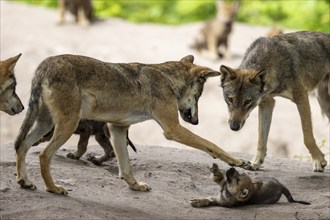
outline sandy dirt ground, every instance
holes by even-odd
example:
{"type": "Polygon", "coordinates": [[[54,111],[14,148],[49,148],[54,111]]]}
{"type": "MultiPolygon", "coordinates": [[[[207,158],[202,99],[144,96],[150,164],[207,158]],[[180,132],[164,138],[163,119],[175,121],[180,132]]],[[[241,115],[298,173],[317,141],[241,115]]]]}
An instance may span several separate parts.
{"type": "MultiPolygon", "coordinates": [[[[283,197],[278,204],[270,206],[252,206],[232,209],[216,207],[201,209],[191,208],[189,199],[217,194],[218,187],[209,179],[209,166],[216,161],[223,170],[229,167],[219,160],[214,160],[204,153],[165,139],[159,126],[153,120],[131,126],[130,138],[137,145],[138,153],[130,152],[133,171],[137,178],[150,184],[152,191],[147,193],[130,191],[123,181],[118,178],[118,170],[115,159],[99,167],[87,161],[85,156],[79,161],[74,161],[64,157],[67,153],[73,151],[79,137],[73,136],[54,156],[51,170],[56,181],[70,190],[68,196],[60,196],[45,192],[39,169],[38,153],[43,149],[44,145],[33,148],[27,156],[28,173],[39,189],[33,191],[20,189],[15,180],[15,152],[13,148],[13,142],[27,110],[13,117],[0,112],[0,144],[1,148],[0,161],[1,180],[0,203],[0,219],[267,219],[330,219],[330,171],[328,165],[324,173],[314,173],[303,141],[299,117],[295,105],[289,101],[278,97],[275,109],[268,144],[268,156],[261,170],[257,172],[246,172],[253,176],[274,176],[288,186],[295,198],[310,201],[312,205],[289,204],[283,197]]],[[[134,24],[118,19],[111,19],[100,21],[89,27],[76,26],[68,16],[66,25],[60,26],[56,25],[57,14],[55,10],[17,4],[0,1],[1,60],[21,53],[23,54],[16,66],[17,92],[25,106],[27,106],[33,72],[41,61],[49,56],[67,53],[84,55],[111,62],[131,62],[156,63],[172,60],[178,60],[189,54],[194,54],[196,63],[216,69],[222,64],[233,66],[239,65],[245,50],[254,39],[267,33],[268,28],[241,24],[235,24],[230,46],[231,58],[219,61],[212,61],[188,48],[203,23],[198,23],[181,26],[171,26],[147,24],[134,24]]],[[[257,142],[257,110],[253,111],[244,128],[239,132],[232,132],[227,124],[228,113],[219,84],[219,77],[207,81],[199,107],[199,125],[195,126],[182,122],[185,127],[214,143],[237,156],[248,160],[253,156],[257,142]]],[[[315,138],[329,161],[329,122],[322,116],[315,97],[311,95],[311,104],[315,138]]],[[[91,137],[88,153],[102,154],[102,151],[91,137]]]]}

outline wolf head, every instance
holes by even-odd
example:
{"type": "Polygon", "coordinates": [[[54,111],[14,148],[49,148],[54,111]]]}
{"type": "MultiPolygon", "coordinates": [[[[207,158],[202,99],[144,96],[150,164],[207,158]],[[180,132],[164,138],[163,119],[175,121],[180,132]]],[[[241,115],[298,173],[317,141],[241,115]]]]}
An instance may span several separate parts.
{"type": "Polygon", "coordinates": [[[8,59],[4,61],[0,61],[0,110],[5,112],[9,114],[10,115],[14,115],[20,113],[24,108],[24,107],[21,102],[15,91],[16,87],[16,81],[14,73],[14,68],[21,54],[20,54],[16,56],[8,59]]]}
{"type": "Polygon", "coordinates": [[[179,100],[179,111],[181,116],[183,120],[194,125],[198,124],[198,101],[202,94],[203,90],[204,84],[209,77],[219,76],[220,72],[204,67],[193,64],[194,58],[191,54],[179,60],[189,69],[190,82],[186,85],[182,95],[179,100]]]}
{"type": "Polygon", "coordinates": [[[228,121],[229,125],[232,130],[236,131],[240,130],[243,126],[250,113],[255,107],[259,105],[262,99],[265,95],[266,88],[264,78],[266,72],[264,69],[260,70],[232,69],[223,65],[220,67],[221,77],[221,84],[223,91],[224,99],[228,106],[230,116],[228,121]]]}
{"type": "Polygon", "coordinates": [[[237,13],[238,10],[240,6],[239,0],[231,3],[220,0],[216,1],[217,18],[222,21],[225,22],[233,22],[237,13]]]}
{"type": "Polygon", "coordinates": [[[236,201],[241,202],[245,202],[249,200],[253,197],[254,193],[258,191],[262,185],[264,183],[260,182],[253,182],[249,176],[245,174],[239,174],[235,168],[230,168],[230,169],[226,171],[226,177],[227,189],[231,195],[236,201]]]}

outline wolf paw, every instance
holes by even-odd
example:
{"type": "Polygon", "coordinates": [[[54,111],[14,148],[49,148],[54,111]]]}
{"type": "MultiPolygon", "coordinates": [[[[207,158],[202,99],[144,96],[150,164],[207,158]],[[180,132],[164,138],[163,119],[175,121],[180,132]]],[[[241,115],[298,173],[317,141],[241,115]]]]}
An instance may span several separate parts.
{"type": "Polygon", "coordinates": [[[237,167],[240,167],[244,169],[249,170],[250,170],[251,165],[250,161],[247,161],[242,159],[242,164],[237,167]]]}
{"type": "Polygon", "coordinates": [[[63,195],[67,195],[68,193],[67,191],[63,186],[59,185],[55,185],[51,188],[48,188],[47,186],[46,191],[57,194],[63,195]]]}
{"type": "Polygon", "coordinates": [[[136,183],[130,186],[130,189],[137,191],[141,191],[145,192],[147,191],[151,191],[151,187],[149,187],[146,183],[142,182],[136,182],[136,183]]]}
{"type": "Polygon", "coordinates": [[[93,163],[98,166],[102,164],[103,160],[101,160],[99,156],[89,155],[87,155],[87,160],[93,163]]]}
{"type": "Polygon", "coordinates": [[[81,158],[79,157],[77,157],[75,153],[68,153],[67,156],[68,158],[78,160],[81,158]]]}
{"type": "Polygon", "coordinates": [[[191,201],[190,199],[190,204],[194,207],[198,208],[208,206],[209,204],[208,200],[202,199],[192,199],[191,201]]]}
{"type": "Polygon", "coordinates": [[[327,165],[327,161],[323,158],[320,160],[313,160],[314,173],[315,172],[322,172],[324,171],[324,167],[327,165]]]}
{"type": "Polygon", "coordinates": [[[37,188],[31,181],[27,179],[28,180],[20,179],[18,181],[17,179],[17,183],[23,188],[26,189],[31,189],[33,190],[37,188]]]}

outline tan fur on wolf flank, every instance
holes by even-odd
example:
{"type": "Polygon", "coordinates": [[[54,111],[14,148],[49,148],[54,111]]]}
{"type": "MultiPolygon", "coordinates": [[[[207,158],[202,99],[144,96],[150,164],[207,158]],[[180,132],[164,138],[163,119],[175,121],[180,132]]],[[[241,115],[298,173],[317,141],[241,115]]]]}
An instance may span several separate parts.
{"type": "Polygon", "coordinates": [[[93,17],[93,9],[92,0],[59,0],[59,19],[58,24],[62,24],[64,23],[66,11],[69,11],[75,18],[75,22],[86,26],[91,24],[93,17]]]}
{"type": "Polygon", "coordinates": [[[259,107],[259,136],[256,156],[251,161],[251,168],[255,170],[259,169],[265,158],[267,150],[267,141],[271,123],[272,115],[275,104],[274,96],[281,96],[289,99],[296,104],[301,120],[304,142],[311,155],[313,163],[314,171],[322,172],[327,163],[323,154],[318,147],[313,134],[310,105],[309,103],[308,92],[317,88],[318,100],[322,110],[330,119],[330,81],[329,77],[330,73],[330,34],[314,32],[296,32],[278,35],[271,38],[262,37],[253,42],[246,52],[242,62],[238,68],[234,69],[224,66],[220,66],[221,76],[221,81],[224,97],[229,109],[229,124],[232,130],[236,131],[242,128],[251,111],[257,106],[259,107]]]}
{"type": "Polygon", "coordinates": [[[232,26],[236,16],[239,6],[239,2],[230,3],[222,1],[216,1],[216,6],[217,14],[215,19],[208,21],[205,25],[200,31],[195,40],[195,44],[191,46],[200,52],[204,51],[209,52],[212,59],[216,59],[221,58],[224,56],[228,58],[229,57],[228,42],[229,37],[232,30],[232,26]],[[219,51],[221,46],[225,47],[224,48],[224,53],[219,51]]]}
{"type": "Polygon", "coordinates": [[[67,190],[59,185],[55,185],[50,173],[50,164],[53,154],[68,140],[75,130],[80,119],[86,119],[110,122],[110,127],[111,142],[114,148],[119,168],[119,174],[133,190],[147,191],[151,189],[147,184],[135,180],[132,174],[127,147],[127,132],[130,125],[150,119],[156,120],[163,130],[166,138],[201,150],[234,166],[245,166],[247,163],[233,157],[212,143],[194,134],[180,125],[178,118],[178,110],[184,120],[194,124],[198,124],[198,101],[202,93],[204,84],[208,77],[218,76],[220,73],[211,69],[193,64],[194,57],[190,55],[183,58],[179,61],[171,61],[159,64],[125,63],[107,63],[88,57],[73,55],[60,55],[45,59],[38,67],[32,82],[31,96],[27,113],[15,142],[15,148],[17,152],[17,182],[24,188],[35,188],[34,184],[27,177],[25,161],[26,154],[32,144],[41,138],[55,126],[54,134],[47,146],[40,154],[40,161],[41,173],[48,191],[60,194],[67,194],[67,190]]]}
{"type": "Polygon", "coordinates": [[[23,104],[22,104],[20,99],[17,95],[15,91],[16,89],[16,80],[14,72],[14,68],[21,54],[20,54],[16,56],[5,60],[4,61],[0,61],[0,110],[5,112],[10,115],[14,115],[20,113],[24,108],[23,104]]]}

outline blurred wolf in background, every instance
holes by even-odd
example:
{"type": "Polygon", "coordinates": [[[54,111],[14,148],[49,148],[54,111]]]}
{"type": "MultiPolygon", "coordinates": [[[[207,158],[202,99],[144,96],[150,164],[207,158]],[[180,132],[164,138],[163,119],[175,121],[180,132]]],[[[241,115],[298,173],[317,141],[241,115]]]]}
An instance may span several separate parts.
{"type": "Polygon", "coordinates": [[[228,39],[230,34],[232,30],[233,23],[240,5],[241,4],[237,1],[230,3],[222,1],[216,1],[216,7],[217,13],[216,18],[207,22],[198,34],[192,47],[193,48],[200,52],[206,51],[209,52],[212,59],[216,59],[229,56],[228,45],[228,39]],[[224,53],[219,51],[221,46],[225,47],[224,48],[224,53]]]}
{"type": "Polygon", "coordinates": [[[322,172],[327,164],[324,155],[318,147],[313,135],[311,115],[308,92],[317,88],[318,101],[323,112],[330,120],[330,34],[315,32],[303,32],[297,32],[277,35],[271,38],[267,37],[262,37],[254,41],[247,50],[241,63],[238,69],[233,69],[223,65],[220,67],[221,75],[221,85],[223,89],[223,94],[229,110],[229,125],[232,130],[237,131],[243,127],[251,111],[257,106],[259,107],[259,136],[256,156],[251,161],[251,168],[255,170],[259,169],[265,158],[267,149],[267,141],[272,118],[272,114],[275,104],[274,96],[280,96],[289,99],[294,102],[297,106],[301,121],[304,139],[304,142],[310,153],[313,161],[314,171],[322,172]]]}
{"type": "Polygon", "coordinates": [[[16,89],[16,80],[14,72],[14,68],[21,54],[3,61],[0,61],[0,111],[3,111],[10,115],[14,115],[20,113],[24,108],[23,104],[22,104],[20,99],[17,95],[15,91],[16,89]]]}
{"type": "Polygon", "coordinates": [[[80,24],[86,26],[90,25],[92,21],[93,17],[93,9],[92,0],[59,0],[59,19],[58,24],[63,24],[65,19],[65,15],[66,11],[69,11],[75,17],[75,21],[80,24]]]}
{"type": "Polygon", "coordinates": [[[267,36],[268,37],[273,37],[277,35],[283,34],[284,33],[282,29],[278,27],[274,26],[272,26],[272,28],[268,31],[267,36]]]}

